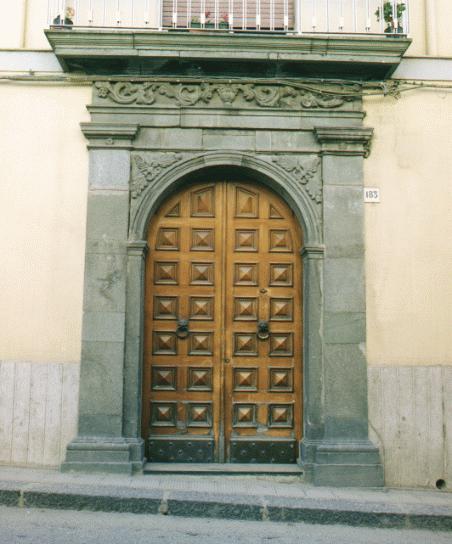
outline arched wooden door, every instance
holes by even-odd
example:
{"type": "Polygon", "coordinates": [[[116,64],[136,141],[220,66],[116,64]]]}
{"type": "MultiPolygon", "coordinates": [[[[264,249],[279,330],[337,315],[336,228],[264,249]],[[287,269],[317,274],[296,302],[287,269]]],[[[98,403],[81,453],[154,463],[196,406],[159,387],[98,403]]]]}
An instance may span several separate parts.
{"type": "Polygon", "coordinates": [[[302,276],[300,252],[302,241],[298,222],[285,202],[269,189],[250,183],[218,182],[187,186],[164,203],[150,225],[146,277],[143,424],[148,460],[158,462],[231,462],[286,463],[295,462],[301,437],[302,397],[302,276]]]}

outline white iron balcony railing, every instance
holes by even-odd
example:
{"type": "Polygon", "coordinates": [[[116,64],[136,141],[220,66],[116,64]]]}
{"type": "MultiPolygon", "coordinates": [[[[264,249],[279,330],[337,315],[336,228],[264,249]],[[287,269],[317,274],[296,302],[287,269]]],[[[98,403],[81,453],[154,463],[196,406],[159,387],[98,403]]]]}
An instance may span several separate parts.
{"type": "Polygon", "coordinates": [[[276,32],[301,34],[306,33],[383,34],[409,34],[409,0],[217,0],[48,0],[48,26],[87,27],[144,28],[155,30],[220,31],[227,32],[276,32]]]}

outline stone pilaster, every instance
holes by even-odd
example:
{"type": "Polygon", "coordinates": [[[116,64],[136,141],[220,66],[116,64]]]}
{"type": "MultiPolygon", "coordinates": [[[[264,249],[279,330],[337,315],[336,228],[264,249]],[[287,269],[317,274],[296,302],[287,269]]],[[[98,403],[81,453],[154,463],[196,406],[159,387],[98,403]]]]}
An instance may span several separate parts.
{"type": "Polygon", "coordinates": [[[138,128],[136,125],[117,125],[105,123],[82,123],[82,129],[88,141],[90,167],[87,215],[87,232],[85,262],[85,276],[78,436],[68,445],[66,460],[62,466],[62,470],[104,470],[131,473],[136,449],[140,450],[142,440],[136,435],[128,436],[124,434],[123,415],[125,371],[124,357],[126,341],[126,315],[128,260],[127,246],[129,210],[130,146],[138,128]]]}
{"type": "Polygon", "coordinates": [[[312,433],[306,434],[302,447],[302,456],[308,475],[316,484],[345,486],[350,485],[361,485],[372,486],[383,485],[383,472],[378,451],[368,439],[367,386],[367,365],[365,355],[365,304],[363,198],[363,158],[368,154],[372,133],[370,129],[343,127],[316,129],[316,135],[321,147],[323,182],[323,221],[325,250],[323,264],[323,366],[322,371],[323,395],[321,401],[323,417],[323,437],[314,437],[312,433]]]}

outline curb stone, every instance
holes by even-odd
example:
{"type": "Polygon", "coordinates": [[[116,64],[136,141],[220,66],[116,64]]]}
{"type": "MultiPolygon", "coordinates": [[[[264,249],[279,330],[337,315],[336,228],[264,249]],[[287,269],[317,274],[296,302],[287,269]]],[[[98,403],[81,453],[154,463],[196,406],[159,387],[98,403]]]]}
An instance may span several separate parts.
{"type": "Polygon", "coordinates": [[[151,493],[140,490],[113,490],[76,492],[47,489],[37,489],[35,485],[26,485],[15,488],[0,489],[0,504],[5,506],[96,511],[101,512],[115,512],[141,514],[155,514],[175,516],[228,519],[254,521],[295,522],[329,525],[336,524],[380,528],[404,528],[452,531],[452,508],[442,507],[405,505],[405,512],[402,505],[388,505],[362,504],[345,500],[329,501],[303,500],[300,506],[292,506],[290,498],[275,498],[275,504],[271,504],[272,497],[253,497],[198,494],[194,493],[161,491],[151,493]]]}

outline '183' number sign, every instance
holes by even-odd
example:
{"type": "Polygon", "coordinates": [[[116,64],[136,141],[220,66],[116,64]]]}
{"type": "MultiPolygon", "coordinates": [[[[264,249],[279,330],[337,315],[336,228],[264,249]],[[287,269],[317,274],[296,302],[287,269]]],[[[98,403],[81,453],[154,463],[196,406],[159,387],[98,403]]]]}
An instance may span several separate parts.
{"type": "Polygon", "coordinates": [[[367,203],[379,203],[380,201],[380,189],[378,188],[364,188],[364,202],[367,203]]]}

